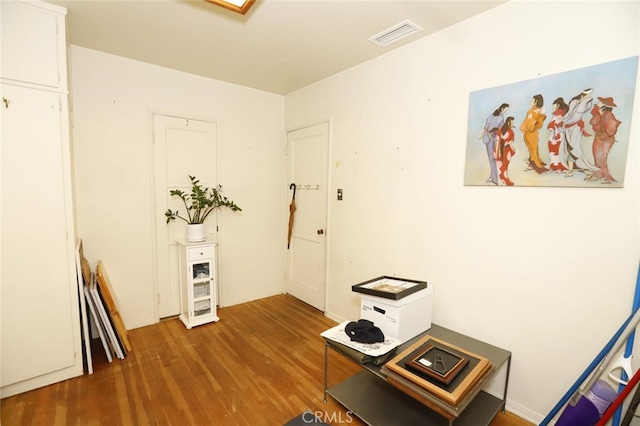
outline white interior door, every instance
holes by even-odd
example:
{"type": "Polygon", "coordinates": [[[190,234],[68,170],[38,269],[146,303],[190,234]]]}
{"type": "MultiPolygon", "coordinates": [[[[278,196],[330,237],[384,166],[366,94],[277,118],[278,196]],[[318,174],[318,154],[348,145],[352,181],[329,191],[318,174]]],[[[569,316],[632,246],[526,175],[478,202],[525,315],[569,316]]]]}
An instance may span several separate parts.
{"type": "MultiPolygon", "coordinates": [[[[288,182],[296,184],[294,223],[291,241],[287,254],[286,292],[323,311],[325,306],[327,198],[328,168],[329,126],[327,122],[287,133],[288,182]]],[[[289,194],[292,198],[292,189],[289,194]]]]}
{"type": "MultiPolygon", "coordinates": [[[[169,192],[173,189],[181,189],[188,193],[192,192],[189,176],[196,176],[204,186],[211,187],[217,184],[216,150],[217,144],[217,124],[212,122],[159,115],[154,115],[153,120],[154,131],[153,150],[155,173],[156,254],[158,299],[158,317],[162,318],[178,315],[180,310],[178,251],[177,240],[186,238],[186,222],[179,220],[167,224],[164,213],[167,209],[178,210],[184,216],[186,209],[179,197],[170,197],[169,192]]],[[[206,220],[207,239],[216,240],[216,231],[215,214],[206,220]]]]}

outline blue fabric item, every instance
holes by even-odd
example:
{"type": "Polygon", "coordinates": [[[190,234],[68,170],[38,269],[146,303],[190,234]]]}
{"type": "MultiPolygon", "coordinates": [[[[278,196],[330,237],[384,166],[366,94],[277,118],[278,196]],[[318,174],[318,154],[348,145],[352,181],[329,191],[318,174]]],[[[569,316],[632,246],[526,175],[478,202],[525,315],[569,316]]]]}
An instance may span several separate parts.
{"type": "Polygon", "coordinates": [[[556,426],[594,426],[600,418],[600,414],[595,406],[591,401],[584,397],[580,397],[575,406],[568,404],[556,423],[556,426]]]}

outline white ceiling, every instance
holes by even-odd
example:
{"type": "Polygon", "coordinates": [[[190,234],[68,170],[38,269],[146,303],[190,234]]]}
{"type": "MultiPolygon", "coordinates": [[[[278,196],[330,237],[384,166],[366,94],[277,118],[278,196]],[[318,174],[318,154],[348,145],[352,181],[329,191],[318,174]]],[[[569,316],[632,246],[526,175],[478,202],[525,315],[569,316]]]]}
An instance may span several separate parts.
{"type": "Polygon", "coordinates": [[[49,0],[67,8],[68,13],[68,36],[71,44],[190,73],[283,95],[366,61],[497,6],[506,1],[410,0],[258,0],[244,16],[204,1],[182,0],[49,0]],[[422,31],[386,47],[369,42],[369,38],[407,19],[422,27],[422,31]]]}

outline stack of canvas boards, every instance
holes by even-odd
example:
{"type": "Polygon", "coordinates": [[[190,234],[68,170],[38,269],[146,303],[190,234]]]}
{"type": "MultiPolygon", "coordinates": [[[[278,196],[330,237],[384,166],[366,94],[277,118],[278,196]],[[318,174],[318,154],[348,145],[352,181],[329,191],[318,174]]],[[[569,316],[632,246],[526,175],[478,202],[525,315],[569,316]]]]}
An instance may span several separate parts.
{"type": "Polygon", "coordinates": [[[128,336],[127,330],[118,311],[112,287],[103,262],[99,261],[95,274],[91,269],[90,264],[84,256],[82,248],[82,241],[78,240],[76,248],[76,261],[78,265],[78,284],[80,299],[86,362],[89,375],[93,372],[91,353],[91,342],[89,334],[89,323],[96,331],[106,355],[108,362],[112,362],[113,358],[123,359],[132,349],[128,336]]]}

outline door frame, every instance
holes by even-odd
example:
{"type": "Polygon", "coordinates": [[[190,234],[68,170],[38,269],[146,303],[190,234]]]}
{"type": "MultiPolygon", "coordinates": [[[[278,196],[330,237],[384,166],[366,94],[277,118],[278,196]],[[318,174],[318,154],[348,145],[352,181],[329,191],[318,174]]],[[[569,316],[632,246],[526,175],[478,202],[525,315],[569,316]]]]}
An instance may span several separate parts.
{"type": "MultiPolygon", "coordinates": [[[[221,124],[220,120],[216,118],[195,113],[179,112],[170,112],[165,110],[149,108],[148,111],[148,128],[147,135],[148,141],[149,181],[151,210],[150,211],[150,225],[151,241],[150,248],[151,252],[152,270],[154,318],[154,323],[160,322],[159,303],[159,287],[158,264],[157,249],[158,251],[158,241],[156,232],[157,226],[157,219],[156,208],[157,210],[155,175],[156,171],[155,164],[154,137],[154,116],[160,116],[216,123],[216,142],[215,156],[216,170],[215,175],[216,183],[219,179],[220,158],[219,157],[220,147],[221,124]]],[[[218,305],[222,306],[221,302],[223,291],[223,286],[219,278],[222,274],[219,272],[220,266],[216,269],[217,295],[218,305]]],[[[216,223],[216,241],[219,241],[219,230],[216,223]]]]}
{"type": "Polygon", "coordinates": [[[324,268],[325,272],[323,304],[324,307],[322,311],[326,316],[327,311],[329,291],[328,283],[330,280],[330,261],[329,257],[331,238],[331,231],[327,232],[328,226],[330,222],[331,212],[330,208],[332,181],[331,165],[332,153],[332,119],[325,119],[285,128],[284,137],[285,150],[283,194],[283,260],[283,279],[282,288],[283,294],[287,294],[287,283],[289,276],[289,259],[286,241],[288,231],[289,207],[291,200],[291,193],[289,189],[291,182],[289,181],[291,172],[289,161],[289,157],[288,134],[292,132],[323,124],[327,124],[328,127],[327,132],[328,137],[327,144],[327,160],[326,181],[327,189],[325,201],[326,205],[326,210],[324,227],[325,233],[325,246],[324,250],[325,262],[324,268]]]}

